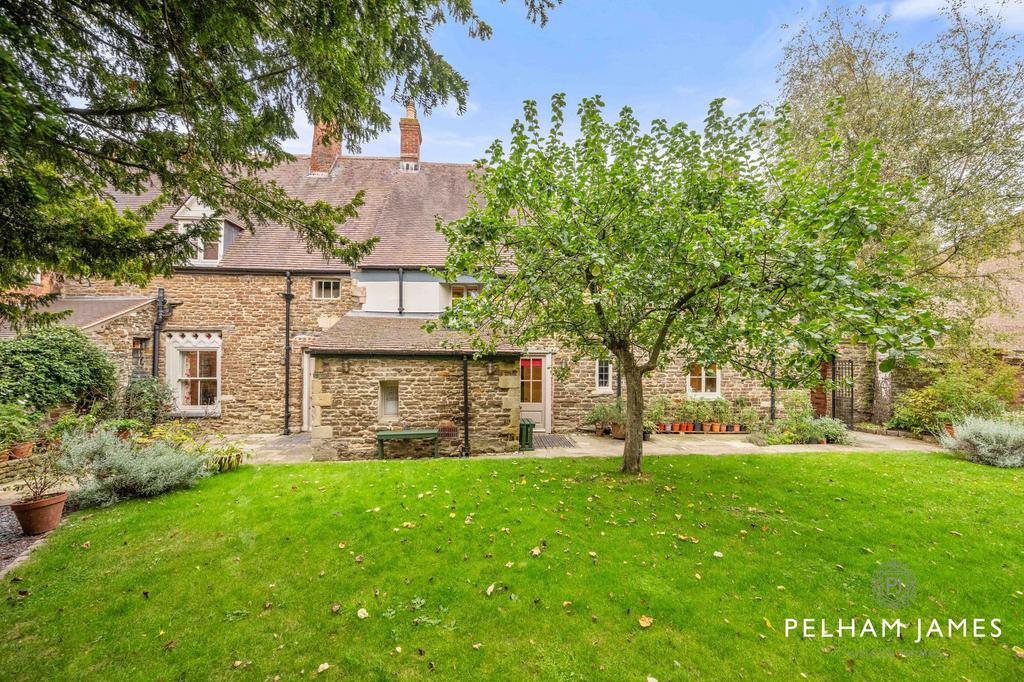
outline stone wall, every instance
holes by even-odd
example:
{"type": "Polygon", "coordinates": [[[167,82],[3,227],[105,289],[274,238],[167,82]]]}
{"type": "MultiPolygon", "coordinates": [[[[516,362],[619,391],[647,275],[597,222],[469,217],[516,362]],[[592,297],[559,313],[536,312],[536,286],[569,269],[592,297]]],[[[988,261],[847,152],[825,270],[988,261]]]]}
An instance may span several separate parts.
{"type": "MultiPolygon", "coordinates": [[[[462,440],[463,383],[461,358],[443,357],[373,357],[332,355],[315,357],[312,386],[312,438],[317,459],[366,458],[375,457],[376,431],[405,428],[436,428],[445,423],[449,424],[447,436],[441,440],[441,453],[449,456],[458,453],[462,440]],[[385,381],[397,381],[399,393],[399,417],[393,420],[385,420],[379,415],[381,383],[385,381]]],[[[517,361],[471,361],[469,365],[470,443],[472,453],[512,451],[518,448],[519,411],[519,382],[517,361]]],[[[431,449],[425,441],[391,441],[385,445],[387,457],[427,455],[431,449]]]]}
{"type": "Polygon", "coordinates": [[[152,362],[152,327],[155,317],[155,303],[151,303],[95,327],[88,329],[84,332],[106,351],[117,367],[120,384],[126,384],[133,377],[133,360],[132,353],[134,338],[146,338],[148,342],[147,350],[142,360],[143,368],[149,373],[152,362]]]}
{"type": "MultiPolygon", "coordinates": [[[[283,273],[249,274],[190,271],[177,272],[173,277],[155,279],[145,289],[106,281],[65,281],[64,295],[156,295],[158,287],[164,287],[167,301],[179,304],[165,322],[160,355],[160,376],[166,376],[166,334],[175,332],[212,331],[222,334],[221,401],[220,417],[203,421],[221,432],[253,433],[281,431],[283,427],[284,371],[284,306],[285,278],[283,273]]],[[[291,430],[298,431],[302,425],[302,350],[320,333],[331,326],[358,302],[357,293],[349,277],[314,277],[293,275],[291,378],[290,387],[291,430]],[[342,279],[342,297],[335,300],[313,300],[312,279],[342,279]]],[[[108,334],[116,338],[120,333],[115,324],[108,334]]]]}
{"type": "Polygon", "coordinates": [[[4,462],[0,462],[0,485],[4,485],[21,481],[25,473],[32,465],[31,459],[10,459],[4,462]]]}

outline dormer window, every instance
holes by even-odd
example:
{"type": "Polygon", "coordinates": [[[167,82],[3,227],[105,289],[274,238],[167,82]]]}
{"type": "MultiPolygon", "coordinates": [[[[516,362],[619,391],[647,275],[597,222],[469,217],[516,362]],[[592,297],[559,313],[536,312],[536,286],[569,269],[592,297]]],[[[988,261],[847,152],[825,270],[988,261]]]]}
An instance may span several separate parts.
{"type": "MultiPolygon", "coordinates": [[[[219,232],[215,238],[203,240],[197,238],[195,254],[189,261],[190,265],[205,266],[212,266],[218,264],[223,256],[223,249],[224,225],[222,221],[219,228],[219,232]]],[[[183,232],[195,221],[179,221],[179,230],[183,232]]]]}
{"type": "Polygon", "coordinates": [[[451,287],[451,298],[453,301],[468,297],[475,297],[479,295],[480,291],[480,284],[453,284],[451,287]]]}

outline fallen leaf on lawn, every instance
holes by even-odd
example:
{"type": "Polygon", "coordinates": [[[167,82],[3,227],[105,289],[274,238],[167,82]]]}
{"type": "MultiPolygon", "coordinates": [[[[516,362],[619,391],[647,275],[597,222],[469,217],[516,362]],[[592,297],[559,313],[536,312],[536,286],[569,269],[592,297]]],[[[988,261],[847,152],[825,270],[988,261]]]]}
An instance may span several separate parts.
{"type": "Polygon", "coordinates": [[[1012,649],[1013,652],[1016,657],[1024,659],[1024,648],[1017,646],[1013,646],[1012,649]]]}
{"type": "Polygon", "coordinates": [[[365,560],[364,559],[363,555],[358,555],[354,558],[357,563],[361,563],[365,560]]]}
{"type": "Polygon", "coordinates": [[[535,547],[530,550],[530,554],[531,556],[536,557],[540,556],[542,551],[540,547],[538,546],[536,547],[535,547]]]}
{"type": "Polygon", "coordinates": [[[403,521],[402,527],[405,528],[415,528],[416,524],[412,522],[408,521],[404,522],[403,521]]]}
{"type": "Polygon", "coordinates": [[[653,623],[653,618],[649,616],[645,615],[641,615],[638,620],[639,624],[642,628],[649,628],[653,623]]]}
{"type": "Polygon", "coordinates": [[[595,558],[597,557],[597,553],[594,551],[589,551],[588,554],[591,558],[595,558]]]}
{"type": "Polygon", "coordinates": [[[332,604],[331,609],[332,614],[336,614],[340,611],[341,607],[341,605],[337,603],[333,603],[335,604],[332,604]]]}
{"type": "Polygon", "coordinates": [[[723,553],[719,551],[715,551],[714,553],[713,551],[713,556],[717,558],[723,558],[723,553]]]}
{"type": "Polygon", "coordinates": [[[475,643],[471,646],[474,650],[478,650],[481,648],[482,644],[480,643],[475,643]]]}
{"type": "Polygon", "coordinates": [[[240,660],[235,660],[232,665],[233,668],[240,668],[243,664],[244,663],[240,660]]]}
{"type": "Polygon", "coordinates": [[[747,537],[748,533],[748,531],[744,530],[740,530],[739,534],[740,534],[741,537],[747,537]]]}
{"type": "Polygon", "coordinates": [[[958,537],[962,537],[962,533],[959,532],[954,530],[951,530],[950,533],[951,534],[958,537]]]}
{"type": "Polygon", "coordinates": [[[495,584],[491,583],[486,590],[486,595],[490,597],[493,593],[495,588],[495,584]]]}
{"type": "Polygon", "coordinates": [[[91,547],[91,543],[90,541],[86,541],[80,546],[84,549],[88,549],[91,547]]]}
{"type": "Polygon", "coordinates": [[[869,548],[865,547],[861,549],[866,553],[871,554],[875,553],[869,548]]]}
{"type": "Polygon", "coordinates": [[[828,646],[822,647],[821,651],[824,653],[828,653],[832,652],[835,648],[836,647],[830,645],[828,646]]]}
{"type": "Polygon", "coordinates": [[[652,676],[647,675],[645,682],[658,682],[658,680],[652,676]]]}
{"type": "Polygon", "coordinates": [[[365,619],[370,616],[369,615],[368,611],[364,608],[360,608],[357,612],[357,617],[361,619],[365,619]]]}
{"type": "Polygon", "coordinates": [[[175,640],[171,640],[167,642],[166,642],[164,646],[165,649],[170,650],[174,649],[177,645],[177,641],[175,640]]]}
{"type": "Polygon", "coordinates": [[[774,628],[771,622],[767,617],[763,617],[763,620],[765,624],[769,629],[773,629],[774,631],[774,628]]]}
{"type": "Polygon", "coordinates": [[[568,607],[572,605],[572,601],[567,600],[562,602],[563,607],[568,607]]]}
{"type": "Polygon", "coordinates": [[[510,561],[505,564],[506,569],[507,568],[511,568],[514,566],[514,562],[510,561]]]}
{"type": "Polygon", "coordinates": [[[345,549],[347,546],[347,541],[343,541],[338,544],[339,549],[345,549]]]}
{"type": "Polygon", "coordinates": [[[317,674],[320,674],[324,672],[330,668],[330,664],[326,662],[323,663],[319,665],[317,669],[317,674]]]}
{"type": "Polygon", "coordinates": [[[699,573],[695,573],[694,575],[697,580],[701,580],[702,578],[701,574],[699,573]]]}
{"type": "Polygon", "coordinates": [[[782,585],[778,585],[777,588],[777,590],[781,591],[785,591],[786,588],[782,585]]]}

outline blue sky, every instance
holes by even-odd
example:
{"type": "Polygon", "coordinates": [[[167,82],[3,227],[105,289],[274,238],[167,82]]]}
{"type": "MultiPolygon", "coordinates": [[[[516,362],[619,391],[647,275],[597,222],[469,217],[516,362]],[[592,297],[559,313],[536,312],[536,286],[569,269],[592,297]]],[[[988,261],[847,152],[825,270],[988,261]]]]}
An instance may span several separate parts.
{"type": "MultiPolygon", "coordinates": [[[[479,157],[494,138],[505,138],[525,99],[535,99],[544,106],[554,92],[566,92],[573,113],[580,98],[601,93],[610,112],[629,104],[644,123],[657,117],[699,125],[711,98],[727,97],[727,111],[741,111],[773,98],[776,92],[776,68],[785,38],[801,23],[833,3],[811,0],[571,0],[554,10],[545,29],[526,21],[522,1],[476,0],[477,11],[495,30],[489,41],[471,40],[461,25],[447,25],[437,32],[434,45],[469,81],[468,111],[459,117],[453,105],[420,116],[423,135],[421,154],[424,161],[468,162],[479,157]]],[[[891,0],[868,4],[872,11],[891,13],[891,27],[913,43],[934,36],[944,26],[938,11],[944,0],[891,0]]],[[[392,156],[398,155],[397,121],[403,110],[397,105],[389,105],[394,130],[363,146],[362,154],[392,156]]],[[[308,153],[312,128],[305,119],[295,122],[299,137],[285,145],[292,153],[308,153]]],[[[1024,0],[1004,10],[1009,27],[1024,31],[1024,0]]],[[[969,0],[969,4],[995,4],[998,0],[969,0]]]]}

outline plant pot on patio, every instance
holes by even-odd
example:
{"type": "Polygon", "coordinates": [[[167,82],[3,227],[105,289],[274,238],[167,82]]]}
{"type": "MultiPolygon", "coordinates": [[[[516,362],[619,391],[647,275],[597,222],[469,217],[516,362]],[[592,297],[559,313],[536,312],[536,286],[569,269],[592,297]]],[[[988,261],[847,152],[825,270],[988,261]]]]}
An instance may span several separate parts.
{"type": "Polygon", "coordinates": [[[54,529],[59,525],[67,498],[67,491],[47,494],[40,498],[27,501],[11,503],[11,508],[26,535],[35,535],[44,533],[54,529]]]}
{"type": "Polygon", "coordinates": [[[611,422],[611,434],[613,438],[621,440],[625,439],[625,429],[623,424],[616,422],[611,422]]]}

